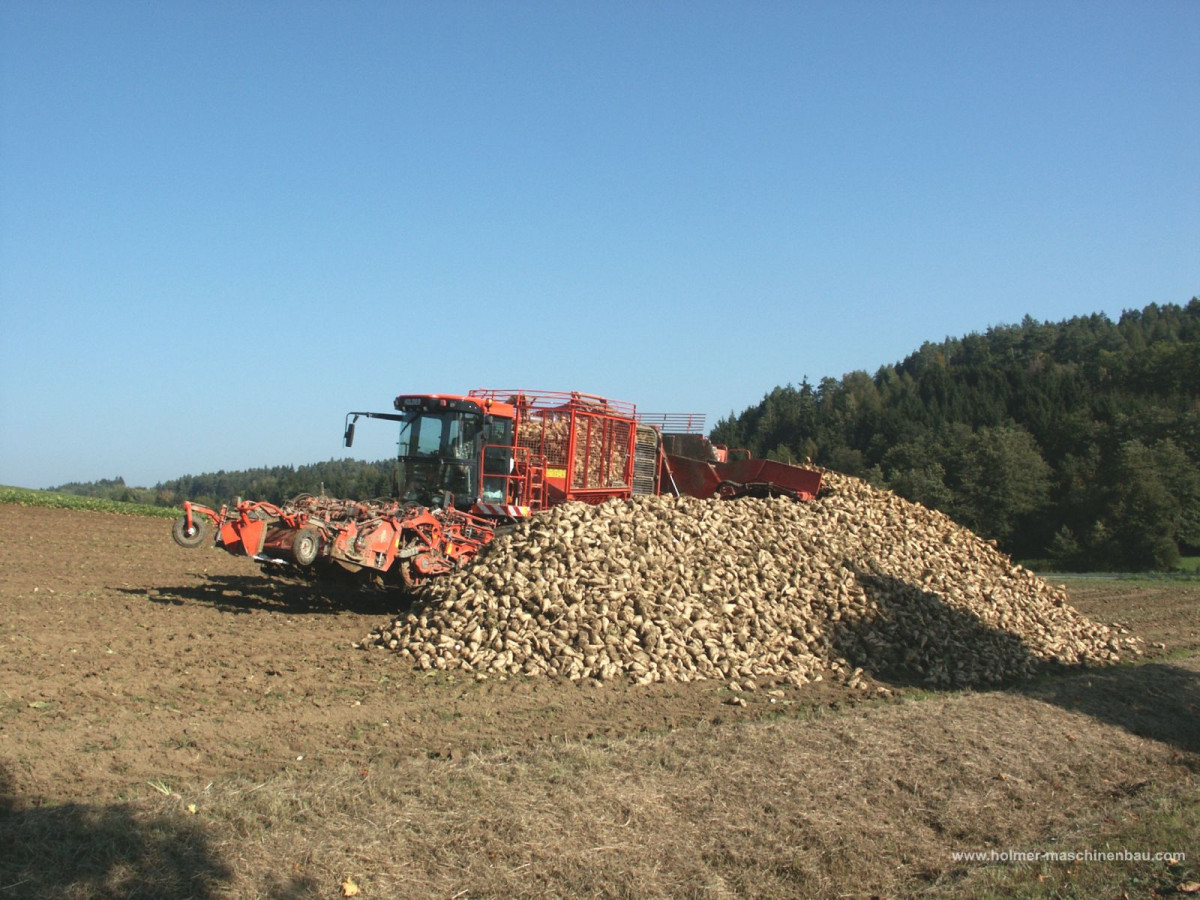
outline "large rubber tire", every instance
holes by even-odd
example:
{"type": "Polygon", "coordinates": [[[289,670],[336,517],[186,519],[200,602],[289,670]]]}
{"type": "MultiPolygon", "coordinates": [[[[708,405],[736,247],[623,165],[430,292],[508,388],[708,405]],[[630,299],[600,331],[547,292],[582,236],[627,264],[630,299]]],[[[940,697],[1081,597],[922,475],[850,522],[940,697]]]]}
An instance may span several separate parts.
{"type": "MultiPolygon", "coordinates": [[[[414,566],[415,556],[396,559],[395,564],[401,590],[407,593],[414,592],[422,581],[422,576],[414,566]]],[[[411,549],[420,538],[410,535],[403,545],[404,549],[411,549]]]]}
{"type": "Polygon", "coordinates": [[[316,530],[307,528],[299,531],[294,535],[292,545],[292,555],[295,562],[301,566],[310,566],[318,557],[321,545],[320,538],[316,530]]]}
{"type": "Polygon", "coordinates": [[[187,517],[183,516],[175,520],[172,530],[172,537],[177,544],[185,548],[192,549],[199,547],[205,540],[207,536],[207,522],[203,517],[193,515],[192,520],[192,528],[189,532],[187,524],[187,517]]]}

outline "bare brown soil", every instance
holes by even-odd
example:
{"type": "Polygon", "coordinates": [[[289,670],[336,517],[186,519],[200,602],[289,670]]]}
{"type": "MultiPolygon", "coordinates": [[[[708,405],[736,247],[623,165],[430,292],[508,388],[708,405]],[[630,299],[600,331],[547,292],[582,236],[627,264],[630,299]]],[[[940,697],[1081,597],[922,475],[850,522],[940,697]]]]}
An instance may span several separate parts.
{"type": "Polygon", "coordinates": [[[771,714],[790,705],[853,701],[862,693],[818,685],[777,696],[746,694],[747,707],[733,709],[720,682],[645,686],[521,678],[481,681],[438,673],[422,673],[387,651],[353,647],[405,603],[394,593],[266,575],[253,561],[208,548],[187,551],[171,542],[168,520],[0,505],[0,648],[3,682],[0,757],[18,794],[57,800],[113,800],[138,795],[149,781],[166,777],[212,778],[234,771],[255,779],[277,772],[398,756],[459,754],[495,746],[630,735],[771,714]]]}
{"type": "Polygon", "coordinates": [[[649,686],[523,678],[482,681],[413,670],[394,654],[354,646],[403,604],[394,594],[264,575],[251,560],[173,545],[167,520],[0,505],[0,811],[20,833],[15,857],[0,853],[0,896],[339,896],[343,877],[356,877],[366,896],[742,896],[866,896],[973,883],[979,872],[949,863],[946,847],[1012,846],[1143,816],[1142,795],[1194,804],[1200,760],[1200,587],[1114,581],[1070,587],[1073,604],[1100,622],[1125,624],[1146,642],[1148,665],[1052,674],[1005,692],[928,694],[899,686],[887,697],[834,685],[763,687],[734,707],[728,686],[713,681],[649,686]],[[139,835],[136,848],[114,838],[91,872],[83,847],[125,832],[139,835]],[[129,860],[152,860],[157,886],[139,894],[134,885],[150,875],[129,860]],[[185,799],[198,816],[180,820],[185,799]],[[863,866],[863,849],[884,856],[863,866]]]}

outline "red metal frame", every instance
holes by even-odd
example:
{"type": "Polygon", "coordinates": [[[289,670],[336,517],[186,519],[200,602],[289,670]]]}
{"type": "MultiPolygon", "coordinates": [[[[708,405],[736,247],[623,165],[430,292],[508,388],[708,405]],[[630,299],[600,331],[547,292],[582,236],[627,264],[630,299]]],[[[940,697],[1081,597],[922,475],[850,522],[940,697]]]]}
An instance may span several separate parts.
{"type": "Polygon", "coordinates": [[[524,483],[526,493],[539,495],[529,505],[539,510],[570,500],[599,503],[609,499],[630,497],[632,493],[637,417],[636,404],[579,392],[490,389],[476,389],[469,392],[468,397],[507,405],[515,410],[513,450],[523,449],[528,455],[528,476],[524,483]],[[543,489],[535,491],[539,467],[543,489]]]}

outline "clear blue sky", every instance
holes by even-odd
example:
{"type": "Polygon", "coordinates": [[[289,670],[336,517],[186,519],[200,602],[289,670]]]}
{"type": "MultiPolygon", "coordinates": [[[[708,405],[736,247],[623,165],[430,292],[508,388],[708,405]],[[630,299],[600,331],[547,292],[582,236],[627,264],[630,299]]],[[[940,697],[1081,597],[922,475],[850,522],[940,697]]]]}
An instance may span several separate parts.
{"type": "MultiPolygon", "coordinates": [[[[1200,291],[1200,2],[1178,2],[399,2],[67,2],[0,1],[0,483],[37,487],[114,476],[140,486],[188,473],[339,458],[344,411],[388,408],[398,392],[463,392],[473,387],[581,390],[636,402],[641,410],[707,412],[710,422],[756,403],[771,387],[895,363],[923,343],[1032,317],[1045,320],[1188,300],[1200,291]]],[[[356,455],[379,459],[394,451],[390,428],[360,426],[356,455]]]]}

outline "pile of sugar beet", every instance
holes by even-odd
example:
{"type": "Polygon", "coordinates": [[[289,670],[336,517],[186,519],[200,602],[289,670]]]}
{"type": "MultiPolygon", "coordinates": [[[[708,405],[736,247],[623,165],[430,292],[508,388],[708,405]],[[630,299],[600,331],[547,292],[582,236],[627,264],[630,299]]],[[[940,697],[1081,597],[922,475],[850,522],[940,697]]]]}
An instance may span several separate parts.
{"type": "Polygon", "coordinates": [[[826,471],[821,496],[811,503],[781,499],[699,500],[687,497],[642,497],[598,505],[564,504],[498,537],[465,569],[432,582],[416,599],[411,611],[369,635],[363,646],[385,646],[420,668],[452,670],[475,674],[633,680],[639,683],[721,679],[736,687],[789,682],[798,686],[825,678],[864,687],[863,671],[884,680],[949,688],[994,683],[1027,676],[1043,663],[1104,664],[1140,650],[1124,630],[1091,622],[1069,605],[1064,590],[1050,585],[947,517],[850,477],[826,471]]]}

